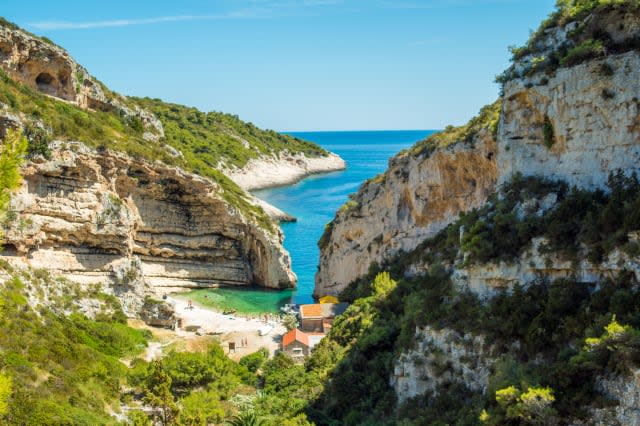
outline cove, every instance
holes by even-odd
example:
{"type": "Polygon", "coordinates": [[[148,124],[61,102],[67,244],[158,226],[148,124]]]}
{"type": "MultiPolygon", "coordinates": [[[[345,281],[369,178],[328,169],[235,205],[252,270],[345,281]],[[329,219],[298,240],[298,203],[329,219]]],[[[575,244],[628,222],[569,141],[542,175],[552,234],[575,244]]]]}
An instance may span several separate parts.
{"type": "Polygon", "coordinates": [[[292,185],[256,191],[255,195],[297,218],[297,222],[281,224],[285,237],[284,247],[290,252],[293,270],[298,275],[298,287],[292,290],[274,291],[261,288],[228,288],[195,290],[184,295],[200,303],[219,309],[233,308],[243,313],[277,312],[284,303],[313,303],[314,278],[319,260],[319,251],[317,244],[326,223],[332,220],[338,208],[348,200],[348,195],[357,191],[362,182],[385,170],[390,157],[435,132],[432,130],[413,130],[409,131],[372,131],[288,132],[288,134],[314,142],[339,155],[347,162],[347,169],[343,171],[312,176],[292,185]]]}

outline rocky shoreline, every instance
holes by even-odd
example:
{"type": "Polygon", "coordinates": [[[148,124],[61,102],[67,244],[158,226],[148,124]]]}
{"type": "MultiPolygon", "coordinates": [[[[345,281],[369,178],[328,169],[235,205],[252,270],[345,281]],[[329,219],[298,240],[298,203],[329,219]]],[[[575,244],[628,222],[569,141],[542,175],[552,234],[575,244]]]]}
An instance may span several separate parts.
{"type": "Polygon", "coordinates": [[[289,185],[293,184],[313,174],[344,170],[346,166],[345,161],[336,154],[330,153],[326,156],[318,157],[308,157],[303,154],[294,154],[282,155],[278,158],[263,158],[251,160],[241,169],[228,170],[224,173],[243,189],[247,191],[251,191],[289,185]]]}

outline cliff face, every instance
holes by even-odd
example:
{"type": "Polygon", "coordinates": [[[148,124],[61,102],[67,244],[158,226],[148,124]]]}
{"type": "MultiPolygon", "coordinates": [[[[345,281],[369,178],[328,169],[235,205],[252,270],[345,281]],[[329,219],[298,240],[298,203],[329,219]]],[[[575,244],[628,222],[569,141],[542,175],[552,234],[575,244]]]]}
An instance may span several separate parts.
{"type": "Polygon", "coordinates": [[[102,85],[95,79],[62,48],[44,40],[14,28],[0,26],[0,65],[12,79],[50,96],[75,104],[82,108],[103,111],[116,111],[123,116],[139,118],[145,129],[144,136],[146,140],[156,141],[164,136],[162,124],[154,115],[136,105],[127,105],[125,99],[113,93],[106,93],[102,85]]]}
{"type": "Polygon", "coordinates": [[[640,21],[637,15],[615,7],[575,22],[545,30],[531,49],[532,53],[516,60],[506,73],[509,77],[505,83],[496,141],[487,132],[477,134],[472,144],[460,142],[444,147],[437,147],[429,156],[400,154],[391,161],[382,183],[366,183],[347,209],[340,211],[329,227],[321,248],[320,267],[316,282],[316,295],[337,294],[355,279],[364,275],[372,262],[380,263],[403,251],[409,251],[454,220],[458,214],[483,204],[495,187],[508,181],[515,173],[543,176],[583,188],[603,188],[610,173],[619,169],[629,173],[639,170],[640,158],[640,52],[632,48],[640,21]],[[605,33],[612,53],[596,51],[573,66],[559,66],[574,57],[571,52],[595,36],[605,33]]]}
{"type": "Polygon", "coordinates": [[[470,210],[483,204],[494,188],[497,174],[496,163],[496,143],[489,128],[483,128],[465,140],[454,142],[442,148],[420,147],[400,154],[390,160],[388,170],[382,175],[364,184],[356,195],[336,214],[336,218],[329,224],[321,242],[320,268],[316,278],[315,294],[319,296],[330,294],[337,295],[351,282],[366,273],[373,262],[380,263],[398,253],[411,251],[423,240],[434,235],[454,220],[459,213],[470,210]]]}
{"type": "Polygon", "coordinates": [[[108,151],[98,153],[79,143],[55,143],[51,160],[35,160],[23,169],[24,185],[12,199],[10,221],[5,232],[5,249],[2,255],[15,257],[35,268],[43,268],[63,275],[75,281],[87,283],[99,282],[115,288],[123,298],[134,298],[128,313],[132,313],[146,294],[163,292],[176,288],[255,284],[271,288],[284,288],[294,286],[297,279],[290,269],[290,260],[282,245],[282,233],[278,230],[266,230],[248,219],[220,196],[220,189],[212,181],[160,164],[151,164],[108,151]]]}
{"type": "Polygon", "coordinates": [[[242,168],[227,169],[224,173],[228,176],[242,188],[248,191],[292,184],[312,174],[343,170],[347,167],[344,160],[332,152],[325,156],[313,157],[306,156],[302,153],[293,154],[285,152],[273,157],[263,157],[259,159],[252,159],[242,168]]]}
{"type": "Polygon", "coordinates": [[[640,65],[640,56],[636,51],[582,64],[572,68],[559,70],[544,86],[527,87],[530,83],[529,78],[510,82],[505,85],[505,106],[500,128],[500,148],[498,152],[499,181],[504,183],[515,171],[527,175],[541,175],[564,180],[581,187],[602,187],[611,171],[618,169],[628,170],[636,168],[640,160],[640,146],[638,142],[640,120],[638,98],[640,91],[639,73],[640,65]],[[606,77],[602,75],[603,66],[612,70],[613,74],[606,77]],[[545,119],[547,128],[550,147],[545,146],[545,119]]]}
{"type": "MultiPolygon", "coordinates": [[[[469,140],[467,132],[448,128],[440,138],[450,143],[438,143],[438,138],[418,145],[392,159],[385,174],[369,182],[336,214],[322,240],[316,295],[339,294],[350,282],[365,276],[372,262],[392,271],[406,288],[392,300],[396,304],[403,303],[400,316],[389,319],[390,326],[410,324],[393,344],[394,369],[389,373],[389,385],[397,396],[400,416],[423,414],[425,422],[460,420],[452,410],[442,416],[458,397],[471,404],[474,397],[484,398],[493,407],[481,412],[488,424],[502,424],[496,390],[520,384],[515,368],[531,368],[540,374],[533,381],[543,386],[570,391],[556,400],[576,397],[582,391],[554,379],[573,376],[567,371],[588,360],[603,357],[578,381],[590,380],[594,397],[581,400],[580,413],[554,405],[566,417],[538,419],[539,424],[639,424],[637,357],[618,370],[601,362],[611,358],[596,354],[601,349],[589,345],[613,316],[631,320],[633,308],[613,304],[598,306],[603,294],[629,288],[636,292],[640,281],[638,222],[631,208],[620,220],[595,200],[612,191],[620,209],[636,206],[637,180],[632,194],[617,192],[608,180],[616,171],[628,176],[640,172],[640,9],[635,2],[593,2],[595,9],[570,15],[588,2],[565,2],[571,10],[561,10],[536,33],[525,49],[516,50],[513,66],[501,77],[503,84],[502,106],[495,141],[489,126],[482,126],[469,140]],[[515,190],[512,181],[535,175],[542,186],[551,179],[578,188],[563,193],[546,191],[539,196],[527,196],[512,205],[515,190]],[[456,220],[461,213],[482,207],[431,240],[437,232],[456,220]],[[572,336],[558,331],[573,321],[580,325],[572,336]],[[446,285],[433,279],[440,264],[446,276],[446,285]],[[570,194],[584,194],[584,203],[566,203],[570,194]],[[594,241],[616,241],[597,253],[594,241]],[[610,399],[606,405],[594,402],[598,396],[610,399]],[[572,309],[585,309],[579,320],[572,309]],[[569,251],[557,241],[575,245],[569,251]],[[567,232],[575,238],[555,238],[567,232]],[[520,315],[528,319],[517,326],[520,315]]],[[[365,297],[376,290],[364,280],[344,294],[365,297]]]]}

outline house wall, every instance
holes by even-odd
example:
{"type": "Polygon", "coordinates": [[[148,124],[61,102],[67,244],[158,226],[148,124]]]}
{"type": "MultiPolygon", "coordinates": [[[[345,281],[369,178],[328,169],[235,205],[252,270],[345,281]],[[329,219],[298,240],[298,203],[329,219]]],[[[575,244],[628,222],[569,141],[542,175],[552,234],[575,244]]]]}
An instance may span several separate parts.
{"type": "Polygon", "coordinates": [[[295,341],[290,344],[284,347],[283,350],[286,353],[291,356],[294,356],[294,349],[302,349],[302,355],[305,356],[309,355],[309,347],[300,342],[296,341],[295,341]]]}
{"type": "Polygon", "coordinates": [[[318,319],[302,319],[301,322],[301,330],[309,332],[322,332],[323,330],[323,326],[322,321],[324,321],[320,318],[316,318],[318,319]]]}

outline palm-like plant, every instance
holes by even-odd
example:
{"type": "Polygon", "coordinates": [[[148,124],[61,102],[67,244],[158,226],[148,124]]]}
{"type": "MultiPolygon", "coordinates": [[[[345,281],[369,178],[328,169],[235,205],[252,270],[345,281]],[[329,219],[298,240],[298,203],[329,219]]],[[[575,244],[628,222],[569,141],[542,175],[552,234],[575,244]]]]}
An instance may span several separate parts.
{"type": "Polygon", "coordinates": [[[228,426],[266,426],[266,421],[257,416],[256,412],[250,411],[246,411],[235,416],[229,421],[227,423],[228,426]]]}

